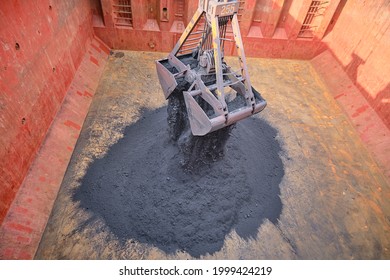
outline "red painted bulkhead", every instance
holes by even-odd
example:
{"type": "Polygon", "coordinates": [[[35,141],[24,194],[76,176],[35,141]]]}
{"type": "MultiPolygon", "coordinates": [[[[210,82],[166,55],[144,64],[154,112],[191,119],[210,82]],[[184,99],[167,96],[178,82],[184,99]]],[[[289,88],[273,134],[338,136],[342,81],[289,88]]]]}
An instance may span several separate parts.
{"type": "Polygon", "coordinates": [[[76,71],[86,50],[86,46],[93,36],[92,17],[94,5],[88,0],[58,1],[23,1],[5,0],[0,2],[0,93],[0,218],[1,224],[13,199],[56,114],[60,107],[76,71]]]}
{"type": "MultiPolygon", "coordinates": [[[[71,0],[67,1],[53,0],[32,1],[4,0],[0,4],[0,144],[0,219],[1,223],[21,184],[67,92],[69,86],[86,51],[86,47],[95,34],[111,48],[144,51],[170,51],[194,13],[198,5],[198,0],[71,0]]],[[[372,1],[344,0],[318,1],[304,0],[241,0],[239,18],[245,48],[247,56],[277,58],[312,59],[325,51],[330,52],[388,128],[390,127],[390,2],[385,0],[372,1]]],[[[234,54],[234,47],[227,45],[226,55],[234,54]]]]}

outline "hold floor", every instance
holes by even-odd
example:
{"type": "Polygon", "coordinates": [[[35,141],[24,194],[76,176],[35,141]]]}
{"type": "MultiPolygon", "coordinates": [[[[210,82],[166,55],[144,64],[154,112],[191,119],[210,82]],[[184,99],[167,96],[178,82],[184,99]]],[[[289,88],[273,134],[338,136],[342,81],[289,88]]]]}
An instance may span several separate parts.
{"type": "MultiPolygon", "coordinates": [[[[148,212],[154,201],[147,198],[153,195],[153,188],[141,185],[123,191],[133,192],[126,197],[137,204],[137,214],[118,218],[124,228],[135,228],[129,235],[119,235],[104,213],[111,211],[112,205],[103,198],[97,200],[92,191],[89,203],[84,203],[88,198],[88,193],[83,193],[83,199],[76,195],[88,176],[89,188],[105,188],[107,194],[117,191],[106,179],[99,181],[111,167],[108,161],[114,150],[118,156],[130,149],[140,149],[154,141],[164,141],[165,109],[158,109],[166,105],[155,71],[154,60],[164,57],[165,54],[125,51],[123,56],[118,50],[110,56],[77,143],[35,258],[40,259],[188,259],[192,258],[213,259],[390,259],[390,186],[387,178],[360,139],[354,128],[342,111],[309,61],[248,58],[249,71],[253,85],[269,103],[266,109],[252,120],[238,123],[231,138],[241,139],[238,143],[245,144],[247,137],[258,146],[258,163],[246,162],[254,168],[270,168],[266,173],[249,172],[243,186],[238,184],[228,193],[223,192],[226,182],[217,176],[229,177],[229,170],[225,170],[225,174],[217,174],[215,181],[222,184],[203,189],[207,193],[200,198],[196,191],[189,196],[181,196],[182,203],[191,205],[194,211],[201,211],[197,221],[191,220],[200,227],[196,234],[197,242],[203,240],[206,247],[210,232],[206,229],[218,226],[212,217],[208,221],[207,208],[196,203],[206,202],[208,195],[227,199],[227,204],[214,200],[214,205],[220,205],[221,212],[233,200],[237,212],[233,213],[228,229],[216,235],[219,240],[218,246],[191,250],[187,245],[191,235],[186,242],[179,242],[178,231],[166,231],[170,236],[163,240],[172,245],[168,249],[158,242],[158,235],[148,235],[147,229],[157,232],[162,225],[151,219],[152,214],[148,212]],[[245,182],[258,183],[259,188],[264,186],[265,176],[281,176],[276,185],[272,185],[271,196],[247,187],[245,182]],[[161,131],[149,134],[144,143],[138,133],[147,131],[135,129],[153,116],[155,122],[160,122],[161,131]],[[252,211],[256,201],[266,204],[271,199],[273,203],[281,203],[279,215],[266,215],[263,211],[252,211]],[[248,216],[256,227],[249,235],[240,233],[241,225],[245,225],[244,218],[248,216]],[[274,155],[260,145],[266,145],[261,137],[270,137],[266,143],[276,142],[280,149],[274,155]],[[139,137],[138,146],[126,146],[123,141],[130,137],[139,137]],[[95,164],[101,164],[95,171],[96,182],[105,182],[102,186],[94,185],[90,175],[95,164]],[[272,170],[267,164],[279,161],[284,172],[272,170]],[[245,199],[237,198],[241,191],[249,191],[245,199]],[[138,192],[146,197],[143,205],[138,192]],[[142,239],[137,229],[148,236],[142,239]],[[210,193],[216,186],[221,192],[210,193]],[[99,207],[93,207],[93,203],[99,203],[99,207]]],[[[117,156],[116,171],[131,172],[127,167],[138,168],[130,158],[117,156]]],[[[167,202],[171,202],[171,192],[159,189],[158,193],[167,202]]],[[[163,211],[167,208],[174,213],[177,206],[175,201],[157,209],[163,211]]],[[[158,173],[145,171],[145,180],[158,173]]],[[[155,162],[169,162],[164,158],[155,158],[155,162]]],[[[157,168],[158,164],[150,162],[151,168],[157,168]]],[[[239,164],[245,164],[245,159],[241,158],[239,164]]],[[[239,168],[232,159],[233,168],[239,168]]],[[[173,222],[175,215],[166,221],[173,222]]],[[[161,157],[167,156],[162,150],[161,157]]]]}

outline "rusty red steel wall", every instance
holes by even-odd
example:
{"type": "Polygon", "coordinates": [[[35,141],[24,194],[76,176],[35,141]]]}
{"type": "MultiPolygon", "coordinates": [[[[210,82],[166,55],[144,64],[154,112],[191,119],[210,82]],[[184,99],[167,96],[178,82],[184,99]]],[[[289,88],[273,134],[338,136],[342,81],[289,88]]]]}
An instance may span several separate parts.
{"type": "MultiPolygon", "coordinates": [[[[342,10],[338,11],[337,16],[337,21],[329,34],[325,39],[326,44],[345,71],[390,130],[390,1],[384,0],[372,1],[344,0],[342,10]]],[[[368,107],[362,107],[357,112],[356,117],[368,107]]]]}
{"type": "MultiPolygon", "coordinates": [[[[0,156],[0,224],[3,219],[62,101],[86,50],[86,45],[94,33],[111,48],[147,51],[170,51],[179,38],[198,6],[198,0],[34,0],[30,1],[12,0],[2,0],[0,4],[0,156]]],[[[280,58],[311,59],[325,50],[330,50],[359,89],[385,123],[390,129],[390,95],[389,91],[390,55],[390,3],[386,0],[371,1],[345,0],[317,1],[307,0],[241,0],[239,15],[240,26],[247,56],[280,58]]],[[[226,44],[225,55],[234,54],[234,45],[226,44]]]]}
{"type": "MultiPolygon", "coordinates": [[[[239,15],[240,26],[247,56],[280,58],[311,59],[325,50],[330,49],[353,81],[389,128],[390,126],[389,76],[383,73],[390,73],[390,65],[389,61],[390,53],[390,30],[389,26],[390,16],[390,2],[385,0],[374,1],[342,0],[321,1],[305,0],[241,0],[239,15]]],[[[102,40],[112,48],[148,51],[170,51],[194,13],[198,5],[198,0],[147,0],[143,1],[127,0],[101,0],[103,13],[95,17],[94,31],[102,40]],[[128,7],[129,14],[122,14],[118,13],[124,5],[128,7]],[[128,17],[127,24],[123,24],[121,17],[128,17]]],[[[230,43],[225,43],[225,54],[230,55],[234,54],[236,48],[230,43]]]]}
{"type": "MultiPolygon", "coordinates": [[[[239,15],[240,26],[247,56],[280,58],[311,59],[328,49],[332,51],[335,57],[388,127],[390,128],[390,92],[389,79],[390,67],[389,59],[390,55],[390,2],[385,0],[373,1],[343,0],[320,1],[306,0],[241,0],[239,15]]],[[[103,12],[95,17],[94,31],[104,42],[114,49],[124,49],[148,51],[162,51],[169,52],[175,44],[194,13],[198,5],[198,0],[147,0],[143,1],[127,0],[101,0],[103,12]],[[127,14],[117,14],[123,4],[127,5],[130,12],[128,21],[129,25],[120,25],[121,18],[127,14]]],[[[232,55],[235,51],[233,44],[226,42],[225,47],[225,54],[232,55]]]]}
{"type": "MultiPolygon", "coordinates": [[[[313,0],[302,0],[298,1],[288,0],[241,0],[239,15],[240,26],[247,56],[285,58],[310,59],[323,50],[324,46],[321,40],[331,20],[340,0],[333,0],[330,4],[326,4],[316,18],[320,19],[317,24],[311,38],[300,38],[299,32],[302,25],[312,4],[313,0]]],[[[170,51],[182,33],[198,6],[198,0],[148,0],[144,1],[126,0],[101,0],[102,6],[102,15],[94,17],[94,33],[113,49],[124,49],[150,51],[170,51]],[[118,12],[122,6],[130,6],[131,14],[122,14],[118,12]]],[[[225,48],[225,54],[234,54],[235,47],[231,44],[225,48]]],[[[316,1],[327,3],[329,1],[316,1]]]]}
{"type": "Polygon", "coordinates": [[[0,223],[1,223],[24,178],[33,159],[42,142],[51,123],[62,102],[86,49],[86,44],[93,36],[92,21],[92,9],[97,6],[91,5],[91,0],[71,0],[67,1],[53,0],[18,1],[14,0],[2,0],[0,4],[0,131],[0,223]]]}

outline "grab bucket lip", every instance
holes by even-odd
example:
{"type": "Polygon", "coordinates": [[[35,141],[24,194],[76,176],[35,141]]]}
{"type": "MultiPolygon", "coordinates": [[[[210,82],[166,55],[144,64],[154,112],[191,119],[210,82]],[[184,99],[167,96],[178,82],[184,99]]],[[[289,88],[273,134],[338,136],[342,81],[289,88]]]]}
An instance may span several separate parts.
{"type": "Polygon", "coordinates": [[[220,115],[210,119],[207,115],[197,102],[189,92],[183,92],[185,101],[192,134],[196,136],[203,136],[207,134],[222,128],[233,124],[252,115],[260,112],[266,107],[267,103],[263,98],[257,103],[255,105],[254,109],[251,107],[245,106],[228,113],[226,117],[224,115],[220,115]]]}

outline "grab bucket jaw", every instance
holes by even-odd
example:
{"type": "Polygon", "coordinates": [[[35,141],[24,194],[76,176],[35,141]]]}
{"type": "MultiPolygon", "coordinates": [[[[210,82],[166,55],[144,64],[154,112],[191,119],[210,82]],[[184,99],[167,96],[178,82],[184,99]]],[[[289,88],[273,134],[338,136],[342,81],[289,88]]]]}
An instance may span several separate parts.
{"type": "Polygon", "coordinates": [[[211,117],[208,116],[192,95],[191,92],[185,91],[183,93],[188,115],[190,125],[191,129],[193,135],[199,136],[203,136],[207,134],[233,124],[254,114],[261,112],[266,106],[267,102],[258,95],[261,98],[256,98],[256,102],[254,107],[248,106],[244,106],[240,108],[234,110],[230,112],[225,112],[225,114],[221,114],[219,115],[215,114],[211,117]]]}
{"type": "Polygon", "coordinates": [[[173,73],[166,67],[170,67],[171,69],[175,69],[169,65],[168,60],[169,59],[163,59],[165,60],[160,60],[156,61],[156,67],[158,78],[164,94],[165,98],[167,99],[177,86],[178,84],[173,73]]]}
{"type": "Polygon", "coordinates": [[[184,98],[186,105],[189,120],[192,133],[197,136],[202,136],[219,129],[224,127],[226,119],[225,116],[221,115],[210,119],[204,111],[199,105],[189,92],[184,92],[184,98]]]}

